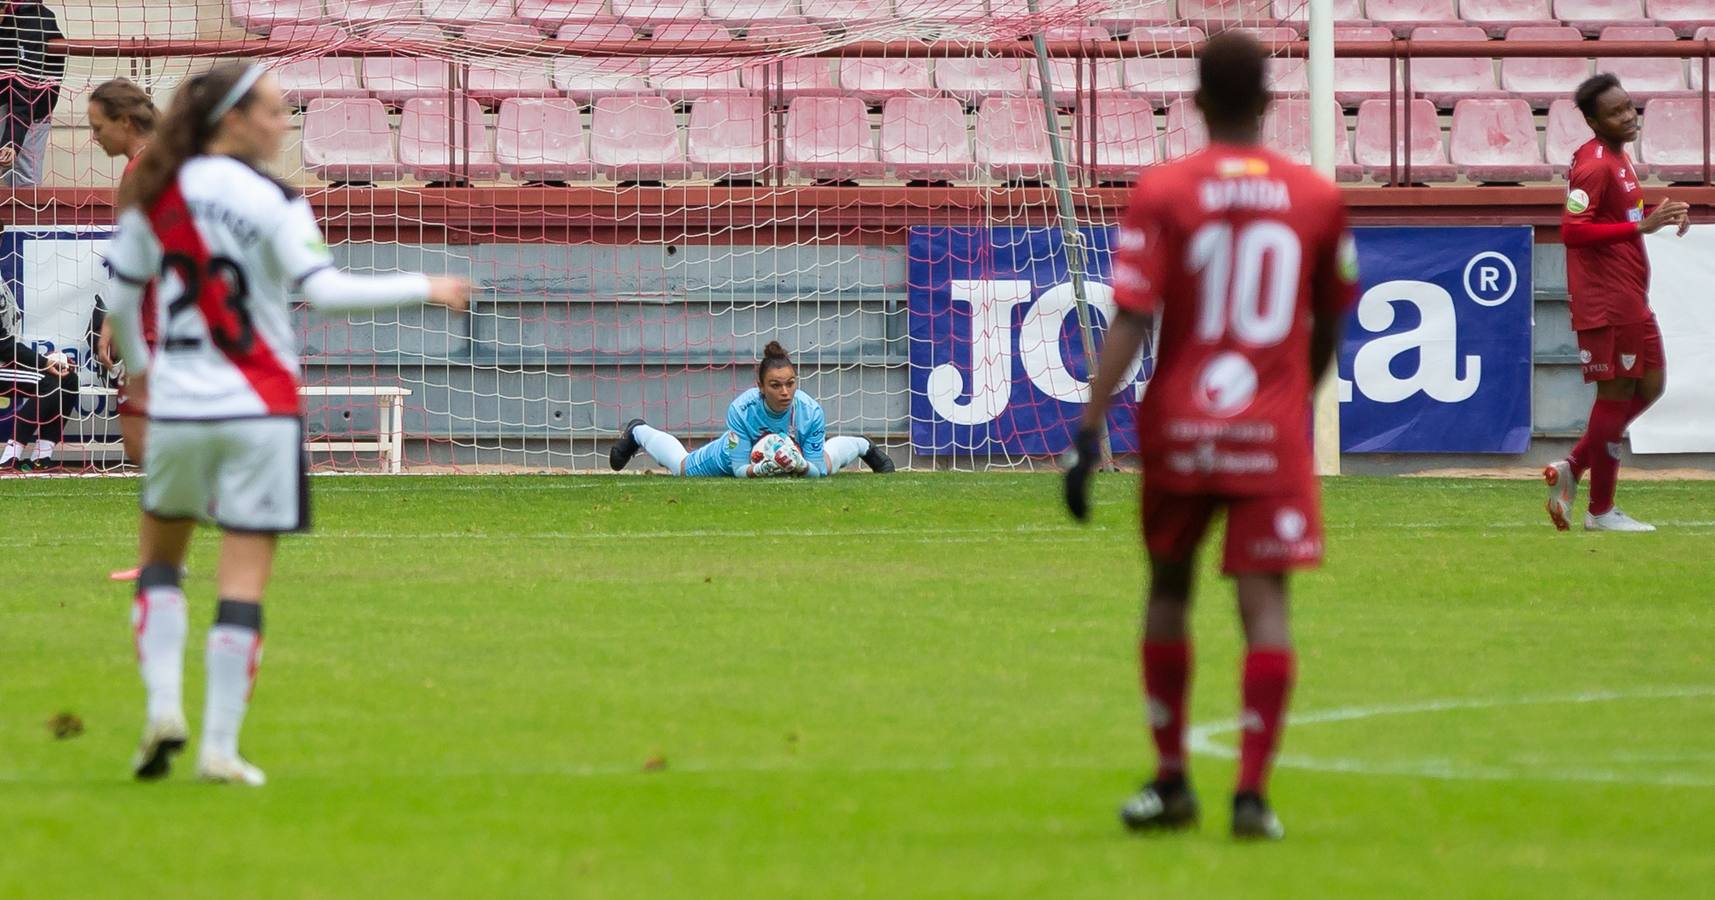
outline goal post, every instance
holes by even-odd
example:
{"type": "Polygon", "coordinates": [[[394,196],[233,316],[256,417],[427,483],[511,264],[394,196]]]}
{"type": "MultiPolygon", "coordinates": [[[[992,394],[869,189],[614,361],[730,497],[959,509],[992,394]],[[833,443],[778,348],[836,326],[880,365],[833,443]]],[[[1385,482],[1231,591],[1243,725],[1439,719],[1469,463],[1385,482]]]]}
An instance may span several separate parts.
{"type": "MultiPolygon", "coordinates": [[[[1308,24],[1308,77],[1312,166],[1331,179],[1335,176],[1335,118],[1339,113],[1334,94],[1333,19],[1332,0],[1307,0],[1308,24]]],[[[1316,392],[1314,403],[1314,448],[1318,475],[1337,475],[1341,473],[1339,420],[1338,375],[1337,371],[1325,374],[1316,392]]]]}

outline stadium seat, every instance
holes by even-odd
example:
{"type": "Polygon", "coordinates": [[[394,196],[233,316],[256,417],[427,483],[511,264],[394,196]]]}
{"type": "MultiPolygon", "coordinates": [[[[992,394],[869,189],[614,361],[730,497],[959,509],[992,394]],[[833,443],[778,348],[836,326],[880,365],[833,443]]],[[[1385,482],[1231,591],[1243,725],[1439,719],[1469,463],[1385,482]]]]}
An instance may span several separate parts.
{"type": "Polygon", "coordinates": [[[1530,105],[1520,98],[1460,100],[1454,107],[1450,138],[1450,155],[1453,162],[1472,180],[1488,183],[1511,183],[1546,180],[1553,172],[1544,162],[1530,105]]]}
{"type": "MultiPolygon", "coordinates": [[[[1461,58],[1423,58],[1412,61],[1412,88],[1442,108],[1448,108],[1461,99],[1502,99],[1510,96],[1509,92],[1501,91],[1496,82],[1495,68],[1493,59],[1461,58]]],[[[1423,27],[1412,31],[1411,39],[1415,41],[1486,41],[1488,36],[1482,29],[1472,26],[1423,27]]]]}
{"type": "Polygon", "coordinates": [[[1265,26],[1257,25],[1245,27],[1241,30],[1251,35],[1266,47],[1271,47],[1278,44],[1296,41],[1301,38],[1297,29],[1288,26],[1272,25],[1265,26]]]}
{"type": "Polygon", "coordinates": [[[230,12],[233,23],[249,32],[265,34],[278,27],[312,25],[328,21],[321,0],[231,0],[230,12]]]}
{"type": "Polygon", "coordinates": [[[604,97],[596,100],[592,111],[590,155],[597,168],[616,181],[680,179],[688,176],[688,168],[682,148],[672,102],[663,97],[639,96],[635,97],[604,97]]]}
{"type": "Polygon", "coordinates": [[[614,13],[623,23],[638,27],[655,27],[673,23],[686,23],[703,18],[703,0],[612,0],[614,13]]]}
{"type": "MultiPolygon", "coordinates": [[[[1292,161],[1307,165],[1311,163],[1311,107],[1309,98],[1283,98],[1271,104],[1264,118],[1262,135],[1264,145],[1292,161]]],[[[1336,104],[1333,110],[1335,114],[1335,149],[1336,179],[1343,182],[1362,181],[1363,169],[1353,163],[1352,148],[1343,114],[1336,104]]]]}
{"type": "MultiPolygon", "coordinates": [[[[1302,0],[1272,0],[1271,13],[1276,20],[1302,33],[1306,27],[1308,15],[1308,4],[1302,0]]],[[[1359,0],[1333,0],[1332,7],[1336,26],[1363,26],[1368,24],[1359,0]]]]}
{"type": "Polygon", "coordinates": [[[814,0],[802,6],[807,21],[820,25],[850,27],[860,27],[888,21],[893,16],[891,0],[814,0]]]}
{"type": "Polygon", "coordinates": [[[449,133],[456,134],[459,123],[453,120],[454,106],[445,98],[417,98],[406,101],[401,118],[399,138],[399,159],[402,166],[417,179],[430,182],[448,181],[467,177],[474,180],[493,180],[499,175],[490,129],[480,104],[467,98],[463,105],[464,145],[450,146],[449,133]]]}
{"type": "MultiPolygon", "coordinates": [[[[375,97],[387,103],[397,105],[414,98],[445,96],[450,84],[448,63],[444,60],[422,57],[366,57],[361,64],[362,83],[375,97]]],[[[369,27],[361,36],[376,42],[396,45],[414,43],[433,44],[445,41],[445,34],[439,27],[426,23],[386,23],[369,27]]]]}
{"type": "Polygon", "coordinates": [[[433,22],[455,26],[513,23],[518,21],[514,14],[513,0],[421,0],[423,17],[433,22]]]}
{"type": "MultiPolygon", "coordinates": [[[[589,103],[601,97],[652,93],[647,81],[647,63],[643,59],[619,57],[558,57],[554,65],[554,83],[557,89],[578,100],[589,103]]],[[[564,26],[557,35],[557,40],[578,42],[627,41],[635,39],[636,33],[630,26],[614,23],[608,24],[593,23],[564,26]]]]}
{"type": "Polygon", "coordinates": [[[651,34],[651,40],[688,45],[730,45],[734,38],[731,31],[713,22],[701,21],[669,23],[655,27],[651,34]]]}
{"type": "MultiPolygon", "coordinates": [[[[319,56],[289,60],[268,60],[266,64],[289,104],[300,106],[317,97],[366,97],[370,95],[360,84],[357,59],[332,56],[319,56]]],[[[272,29],[267,37],[270,41],[301,43],[329,47],[349,38],[344,30],[332,25],[280,25],[272,29]]]]}
{"type": "MultiPolygon", "coordinates": [[[[549,62],[545,59],[521,56],[505,56],[481,53],[486,63],[471,63],[468,72],[466,86],[469,95],[481,101],[493,102],[512,97],[549,97],[558,93],[554,85],[549,62]]],[[[471,26],[464,31],[462,38],[464,43],[479,50],[532,44],[542,40],[542,35],[531,26],[520,24],[487,24],[471,26]]]]}
{"type": "Polygon", "coordinates": [[[974,130],[975,156],[977,163],[991,178],[1005,182],[1025,180],[1041,181],[1052,174],[1052,159],[1046,127],[1044,105],[1040,99],[1025,97],[992,97],[982,102],[977,112],[974,130]]]}
{"type": "Polygon", "coordinates": [[[386,109],[379,100],[361,99],[313,99],[304,115],[301,135],[304,164],[316,177],[333,182],[362,182],[395,181],[402,176],[386,109]]]}
{"type": "Polygon", "coordinates": [[[679,102],[698,100],[714,97],[743,95],[747,93],[741,82],[740,70],[741,60],[728,58],[682,57],[661,57],[652,59],[649,64],[649,82],[656,92],[669,99],[679,102]]]}
{"type": "Polygon", "coordinates": [[[840,59],[839,64],[839,82],[842,88],[869,103],[883,103],[892,98],[906,96],[928,96],[936,94],[933,84],[931,61],[923,58],[863,58],[859,59],[840,59]]]}
{"type": "MultiPolygon", "coordinates": [[[[1390,89],[1389,68],[1392,61],[1381,58],[1346,58],[1336,57],[1334,61],[1334,81],[1336,98],[1342,106],[1353,107],[1367,100],[1387,97],[1390,89]]],[[[1336,26],[1334,37],[1336,43],[1389,41],[1394,38],[1390,29],[1378,26],[1336,26]]]]}
{"type": "MultiPolygon", "coordinates": [[[[1563,173],[1569,168],[1573,152],[1593,137],[1593,133],[1572,98],[1557,99],[1550,107],[1544,132],[1545,158],[1558,174],[1563,173]]],[[[1639,178],[1647,176],[1647,167],[1641,163],[1639,149],[1635,142],[1627,149],[1639,178]]]]}
{"type": "MultiPolygon", "coordinates": [[[[1689,60],[1688,68],[1689,72],[1689,86],[1694,91],[1701,91],[1703,84],[1703,65],[1700,59],[1689,60]]],[[[1706,40],[1715,41],[1715,25],[1699,27],[1694,34],[1694,39],[1701,41],[1706,40]]],[[[1715,74],[1715,62],[1711,63],[1711,71],[1715,74]]]]}
{"type": "Polygon", "coordinates": [[[744,40],[766,44],[782,44],[794,47],[804,47],[820,43],[827,38],[826,32],[820,27],[805,22],[777,24],[748,30],[744,40]]]}
{"type": "Polygon", "coordinates": [[[1098,13],[1092,17],[1092,24],[1114,30],[1122,30],[1145,26],[1167,25],[1176,18],[1173,0],[1113,0],[1107,10],[1098,13]]]}
{"type": "Polygon", "coordinates": [[[1597,36],[1604,27],[1616,25],[1637,26],[1649,26],[1655,24],[1643,14],[1642,0],[1554,0],[1554,14],[1559,20],[1580,29],[1589,36],[1597,36]]]}
{"type": "MultiPolygon", "coordinates": [[[[986,13],[982,0],[896,0],[896,7],[901,18],[952,23],[970,23],[987,19],[1012,21],[1031,17],[1028,0],[989,0],[986,13]]],[[[1079,0],[1039,0],[1035,23],[1045,19],[1056,22],[1065,22],[1077,7],[1079,0]]],[[[1024,28],[1016,28],[1013,36],[1023,36],[1033,32],[1024,28]]]]}
{"type": "Polygon", "coordinates": [[[1368,18],[1375,24],[1390,28],[1399,37],[1411,36],[1416,29],[1423,27],[1454,27],[1461,24],[1455,0],[1366,0],[1365,11],[1368,18]]]}
{"type": "Polygon", "coordinates": [[[1554,24],[1550,11],[1549,0],[1460,0],[1459,5],[1460,18],[1467,24],[1483,27],[1491,37],[1503,37],[1511,28],[1536,26],[1541,27],[1554,24]]]}
{"type": "Polygon", "coordinates": [[[1301,58],[1271,57],[1268,61],[1268,88],[1276,95],[1304,94],[1308,92],[1307,61],[1301,58]]]}
{"type": "Polygon", "coordinates": [[[1673,28],[1680,37],[1694,38],[1698,30],[1715,22],[1715,6],[1707,0],[1646,0],[1646,14],[1658,24],[1673,28]]]}
{"type": "Polygon", "coordinates": [[[354,25],[370,25],[419,19],[421,8],[419,0],[326,0],[326,11],[328,19],[354,25]]]}
{"type": "MultiPolygon", "coordinates": [[[[1597,71],[1611,73],[1619,77],[1636,104],[1642,105],[1650,100],[1663,97],[1689,96],[1685,71],[1687,62],[1679,58],[1607,58],[1599,57],[1596,62],[1597,71]]],[[[1599,41],[1651,41],[1672,42],[1677,39],[1672,28],[1661,26],[1611,26],[1602,30],[1599,41]]]]}
{"type": "Polygon", "coordinates": [[[865,102],[855,97],[801,97],[790,102],[788,110],[784,142],[786,163],[804,178],[836,181],[880,177],[885,174],[885,167],[878,156],[875,137],[865,102]]]}
{"type": "Polygon", "coordinates": [[[1138,29],[1130,34],[1130,40],[1142,54],[1159,54],[1126,58],[1123,67],[1124,85],[1130,93],[1149,100],[1158,107],[1163,107],[1178,98],[1195,91],[1197,83],[1196,64],[1190,48],[1206,38],[1202,28],[1188,27],[1138,29]]]}
{"type": "Polygon", "coordinates": [[[1094,112],[1094,122],[1090,130],[1095,153],[1089,169],[1097,181],[1110,183],[1133,181],[1142,168],[1159,161],[1158,134],[1153,104],[1146,100],[1126,98],[1101,99],[1094,112]]]}
{"type": "Polygon", "coordinates": [[[741,28],[752,27],[766,28],[780,25],[800,23],[805,21],[799,9],[798,0],[707,0],[706,12],[709,18],[728,26],[741,28]]]}
{"type": "MultiPolygon", "coordinates": [[[[1080,80],[1078,59],[1056,58],[1049,61],[1050,80],[1060,105],[1071,105],[1076,94],[1090,91],[1092,70],[1095,78],[1095,89],[1105,94],[1124,92],[1123,64],[1117,59],[1085,59],[1080,80]]],[[[1086,26],[1047,29],[1044,39],[1052,41],[1100,42],[1110,40],[1111,36],[1105,28],[1086,26]]],[[[1030,84],[1034,90],[1037,83],[1036,69],[1033,61],[1026,61],[1030,84]]]]}
{"type": "MultiPolygon", "coordinates": [[[[1510,57],[1501,60],[1501,87],[1528,101],[1537,109],[1546,108],[1558,99],[1568,97],[1579,82],[1591,74],[1591,61],[1587,59],[1510,57]]],[[[1510,29],[1506,34],[1506,40],[1514,42],[1583,41],[1583,34],[1571,26],[1523,26],[1510,29]]]]}
{"type": "Polygon", "coordinates": [[[1025,93],[1030,85],[1026,72],[1026,60],[1019,58],[965,56],[938,59],[934,67],[934,82],[942,91],[967,103],[974,103],[983,98],[998,95],[1016,95],[1025,93]]]}
{"type": "Polygon", "coordinates": [[[507,99],[500,104],[496,132],[496,160],[505,173],[519,181],[551,181],[586,180],[594,176],[594,168],[589,156],[588,141],[577,102],[566,98],[543,98],[539,99],[507,99]]]}
{"type": "Polygon", "coordinates": [[[1245,25],[1255,25],[1272,17],[1270,6],[1263,0],[1179,0],[1179,20],[1193,26],[1201,27],[1211,34],[1230,28],[1245,25]]]}
{"type": "Polygon", "coordinates": [[[766,91],[777,92],[787,100],[803,96],[836,96],[842,93],[836,79],[836,62],[832,59],[808,57],[791,57],[754,63],[741,70],[741,84],[745,90],[758,93],[766,91]]]}
{"type": "Polygon", "coordinates": [[[699,100],[692,105],[687,130],[688,157],[693,169],[712,179],[749,178],[764,172],[766,154],[772,152],[772,147],[764,151],[768,132],[766,111],[762,98],[755,96],[735,96],[699,100]]]}
{"type": "Polygon", "coordinates": [[[616,21],[607,0],[518,0],[515,13],[518,19],[549,35],[555,34],[565,27],[596,23],[611,23],[616,21]]]}
{"type": "Polygon", "coordinates": [[[293,24],[277,26],[269,32],[268,38],[270,42],[319,44],[325,47],[351,38],[349,32],[339,26],[330,24],[293,24]]]}
{"type": "Polygon", "coordinates": [[[881,160],[901,179],[938,181],[970,178],[974,165],[962,104],[953,98],[897,97],[885,103],[880,134],[881,160]]]}
{"type": "Polygon", "coordinates": [[[1208,144],[1207,129],[1202,117],[1188,97],[1174,100],[1167,108],[1165,126],[1162,138],[1162,158],[1166,160],[1176,159],[1201,149],[1208,144]]]}
{"type": "MultiPolygon", "coordinates": [[[[1383,99],[1363,102],[1358,111],[1354,142],[1355,161],[1376,181],[1387,182],[1390,177],[1390,166],[1396,162],[1390,145],[1398,148],[1399,177],[1404,177],[1403,166],[1407,159],[1404,118],[1398,107],[1383,99]],[[1396,121],[1390,130],[1390,111],[1396,121]]],[[[1424,99],[1414,99],[1410,105],[1411,128],[1409,158],[1412,167],[1411,179],[1414,184],[1456,181],[1457,171],[1448,161],[1434,104],[1424,99]]]]}
{"type": "Polygon", "coordinates": [[[1700,98],[1667,98],[1652,101],[1645,106],[1641,136],[1641,151],[1643,160],[1655,177],[1672,182],[1701,182],[1703,178],[1704,138],[1700,127],[1707,114],[1710,141],[1715,144],[1715,104],[1706,112],[1699,109],[1700,98]]]}

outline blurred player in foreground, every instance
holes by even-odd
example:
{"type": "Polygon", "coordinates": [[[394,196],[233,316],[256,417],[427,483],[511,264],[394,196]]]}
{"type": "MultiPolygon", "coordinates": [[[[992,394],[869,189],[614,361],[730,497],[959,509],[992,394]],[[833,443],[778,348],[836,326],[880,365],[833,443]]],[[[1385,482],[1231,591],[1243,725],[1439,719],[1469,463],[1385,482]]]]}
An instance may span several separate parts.
{"type": "Polygon", "coordinates": [[[1547,511],[1557,530],[1569,530],[1579,479],[1590,473],[1590,499],[1583,526],[1590,531],[1649,532],[1655,527],[1633,519],[1614,506],[1621,439],[1628,425],[1660,397],[1665,385],[1665,358],[1659,325],[1648,304],[1649,265],[1642,236],[1673,226],[1682,237],[1690,226],[1688,203],[1666,200],[1645,214],[1642,188],[1624,147],[1639,136],[1637,108],[1614,74],[1602,73],[1585,80],[1575,92],[1575,101],[1595,136],[1574,152],[1562,225],[1566,256],[1571,318],[1580,351],[1584,381],[1596,383],[1596,395],[1585,432],[1567,459],[1546,466],[1543,477],[1548,487],[1547,511]]]}
{"type": "Polygon", "coordinates": [[[179,569],[197,520],[210,518],[224,530],[217,578],[219,601],[206,649],[207,700],[197,772],[204,780],[261,786],[265,775],[238,755],[238,736],[262,653],[262,597],[269,578],[278,535],[308,527],[309,504],[297,357],[287,292],[295,289],[320,311],[368,309],[429,302],[459,311],[468,308],[468,283],[416,274],[356,277],[336,269],[307,200],[256,168],[279,155],[289,124],[289,110],[279,89],[260,66],[224,62],[182,85],[155,141],[120,187],[118,228],[108,248],[114,338],[129,372],[129,387],[149,408],[140,532],[140,574],[133,612],[136,646],[148,700],[146,725],[133,770],[138,779],[160,779],[188,738],[181,693],[187,616],[179,569]],[[150,357],[138,312],[145,286],[158,278],[158,353],[150,357]]]}
{"type": "Polygon", "coordinates": [[[1187,768],[1185,740],[1192,661],[1189,623],[1196,554],[1215,512],[1227,511],[1224,571],[1234,578],[1247,649],[1242,678],[1242,740],[1230,831],[1237,838],[1280,839],[1285,831],[1266,800],[1266,781],[1283,726],[1296,666],[1288,628],[1287,572],[1319,564],[1323,550],[1318,484],[1313,474],[1310,425],[1313,388],[1330,366],[1342,319],[1355,299],[1356,261],[1339,192],[1325,177],[1259,146],[1260,121],[1269,102],[1265,51],[1252,37],[1230,32],[1207,41],[1199,60],[1200,85],[1195,98],[1212,140],[1206,150],[1143,171],[1123,221],[1114,260],[1114,290],[1119,313],[1108,334],[1065,484],[1067,506],[1077,519],[1087,519],[1089,474],[1100,460],[1099,436],[1110,398],[1159,318],[1155,373],[1139,408],[1143,529],[1152,567],[1140,654],[1149,716],[1159,760],[1158,775],[1123,806],[1120,817],[1134,831],[1195,826],[1200,813],[1187,768]]]}
{"type": "Polygon", "coordinates": [[[893,472],[895,466],[879,445],[867,438],[846,436],[826,438],[823,410],[817,401],[798,389],[797,371],[787,352],[776,340],[769,342],[757,367],[757,386],[742,393],[729,405],[725,434],[689,454],[679,439],[636,418],[627,423],[622,438],[610,449],[610,467],[622,471],[640,449],[673,474],[688,477],[828,477],[859,458],[875,473],[893,472]],[[798,445],[802,457],[751,459],[751,450],[763,435],[782,434],[798,445]]]}

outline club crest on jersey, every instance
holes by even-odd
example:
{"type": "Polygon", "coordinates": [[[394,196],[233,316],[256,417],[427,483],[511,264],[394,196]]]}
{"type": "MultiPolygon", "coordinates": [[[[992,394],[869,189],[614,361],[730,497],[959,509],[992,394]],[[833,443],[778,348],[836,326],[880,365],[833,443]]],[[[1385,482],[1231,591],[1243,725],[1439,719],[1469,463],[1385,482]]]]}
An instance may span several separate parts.
{"type": "Polygon", "coordinates": [[[1296,542],[1303,537],[1307,529],[1307,520],[1303,513],[1291,507],[1278,510],[1275,519],[1275,528],[1277,536],[1282,540],[1288,542],[1296,542]]]}
{"type": "Polygon", "coordinates": [[[1566,203],[1566,210],[1573,214],[1579,214],[1588,210],[1590,201],[1589,196],[1585,190],[1575,188],[1568,193],[1566,203]]]}
{"type": "Polygon", "coordinates": [[[1252,364],[1241,353],[1227,352],[1216,356],[1206,364],[1199,379],[1196,397],[1199,403],[1208,414],[1225,417],[1235,415],[1247,408],[1255,397],[1258,386],[1258,376],[1252,364]]]}
{"type": "Polygon", "coordinates": [[[1621,354],[1619,358],[1622,365],[1622,369],[1627,370],[1631,370],[1635,365],[1637,358],[1635,354],[1621,354]]]}

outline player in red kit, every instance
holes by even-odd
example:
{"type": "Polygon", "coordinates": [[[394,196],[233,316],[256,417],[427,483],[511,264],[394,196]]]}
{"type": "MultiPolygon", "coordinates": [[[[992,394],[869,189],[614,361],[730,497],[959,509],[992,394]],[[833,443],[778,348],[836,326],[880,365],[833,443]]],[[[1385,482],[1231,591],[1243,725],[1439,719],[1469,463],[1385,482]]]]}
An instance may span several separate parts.
{"type": "Polygon", "coordinates": [[[1574,100],[1596,136],[1574,152],[1562,222],[1572,323],[1576,333],[1585,382],[1594,382],[1598,389],[1585,432],[1567,459],[1546,466],[1547,512],[1558,530],[1569,529],[1578,481],[1589,472],[1590,494],[1585,530],[1634,532],[1653,531],[1654,527],[1631,518],[1614,506],[1620,442],[1627,426],[1660,397],[1664,387],[1665,359],[1659,326],[1648,304],[1649,267],[1642,236],[1675,225],[1682,236],[1689,227],[1688,204],[1667,200],[1646,214],[1639,179],[1623,147],[1638,137],[1638,116],[1632,101],[1615,76],[1605,73],[1589,78],[1578,87],[1574,100]]]}
{"type": "Polygon", "coordinates": [[[1199,808],[1188,779],[1185,739],[1192,660],[1189,626],[1195,555],[1217,510],[1227,512],[1224,571],[1235,579],[1247,651],[1242,678],[1243,732],[1232,822],[1234,837],[1279,839],[1285,831],[1265,799],[1266,778],[1281,734],[1295,667],[1287,616],[1287,572],[1319,564],[1324,546],[1310,430],[1313,389],[1332,359],[1341,321],[1355,299],[1356,260],[1339,191],[1325,177],[1259,146],[1260,121],[1268,104],[1265,51],[1252,37],[1227,32],[1203,46],[1197,100],[1212,142],[1206,150],[1143,172],[1124,218],[1113,262],[1113,283],[1119,314],[1111,325],[1077,439],[1076,460],[1066,475],[1066,501],[1074,517],[1088,517],[1087,483],[1099,455],[1099,436],[1108,402],[1158,319],[1161,330],[1154,374],[1138,411],[1143,477],[1143,531],[1152,567],[1141,647],[1142,675],[1159,766],[1156,777],[1123,806],[1120,817],[1133,830],[1186,828],[1196,823],[1199,808]]]}

